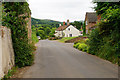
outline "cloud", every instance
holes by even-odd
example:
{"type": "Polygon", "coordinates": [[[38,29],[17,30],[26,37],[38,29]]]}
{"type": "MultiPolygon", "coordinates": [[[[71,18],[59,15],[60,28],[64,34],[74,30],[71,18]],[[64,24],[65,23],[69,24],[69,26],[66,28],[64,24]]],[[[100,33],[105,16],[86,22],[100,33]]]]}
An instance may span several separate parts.
{"type": "Polygon", "coordinates": [[[65,20],[70,19],[70,21],[80,20],[84,20],[85,16],[86,11],[87,12],[91,12],[95,11],[90,7],[93,7],[93,4],[91,2],[93,1],[87,0],[29,0],[28,2],[31,10],[32,12],[32,17],[40,19],[50,19],[60,21],[67,21],[65,20]]]}

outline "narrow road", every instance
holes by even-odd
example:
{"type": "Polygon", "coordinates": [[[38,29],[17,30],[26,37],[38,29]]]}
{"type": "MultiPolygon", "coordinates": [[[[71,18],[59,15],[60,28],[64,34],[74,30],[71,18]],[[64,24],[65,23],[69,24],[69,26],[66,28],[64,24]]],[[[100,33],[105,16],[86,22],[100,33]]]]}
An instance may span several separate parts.
{"type": "Polygon", "coordinates": [[[73,44],[69,43],[71,44],[67,43],[68,44],[58,42],[56,41],[42,40],[37,43],[37,49],[35,57],[35,64],[28,69],[24,74],[23,78],[117,78],[118,76],[118,67],[116,65],[112,64],[109,62],[105,60],[99,58],[95,56],[88,54],[84,52],[82,52],[72,47],[73,44]]]}

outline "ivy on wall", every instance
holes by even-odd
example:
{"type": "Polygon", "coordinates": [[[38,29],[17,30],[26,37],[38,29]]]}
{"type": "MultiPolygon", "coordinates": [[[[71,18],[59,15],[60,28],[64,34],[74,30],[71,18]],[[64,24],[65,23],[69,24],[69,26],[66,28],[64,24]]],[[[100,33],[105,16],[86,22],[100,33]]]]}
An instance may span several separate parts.
{"type": "Polygon", "coordinates": [[[31,10],[30,12],[29,6],[27,2],[4,2],[3,5],[4,9],[3,7],[2,23],[2,25],[10,28],[11,29],[12,37],[13,45],[15,56],[15,60],[16,66],[20,67],[27,66],[31,65],[33,62],[33,45],[31,44],[29,44],[28,35],[28,31],[27,26],[28,20],[26,19],[30,18],[31,10]]]}

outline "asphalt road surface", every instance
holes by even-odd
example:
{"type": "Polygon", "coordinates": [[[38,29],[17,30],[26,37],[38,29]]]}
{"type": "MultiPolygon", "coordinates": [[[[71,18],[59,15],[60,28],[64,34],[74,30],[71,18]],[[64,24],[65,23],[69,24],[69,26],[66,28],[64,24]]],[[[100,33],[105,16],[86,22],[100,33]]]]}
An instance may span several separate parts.
{"type": "Polygon", "coordinates": [[[118,76],[118,67],[114,64],[113,64],[108,61],[104,60],[92,55],[88,54],[84,52],[82,52],[72,47],[74,45],[70,43],[64,44],[66,43],[61,43],[56,41],[42,40],[37,43],[37,48],[35,58],[35,64],[30,67],[24,74],[23,78],[117,78],[118,76]]]}

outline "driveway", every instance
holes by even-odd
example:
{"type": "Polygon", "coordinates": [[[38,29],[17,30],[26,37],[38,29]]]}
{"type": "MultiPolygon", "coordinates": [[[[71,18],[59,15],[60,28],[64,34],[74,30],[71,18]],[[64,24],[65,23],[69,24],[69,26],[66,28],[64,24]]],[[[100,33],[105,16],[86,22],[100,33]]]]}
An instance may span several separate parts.
{"type": "Polygon", "coordinates": [[[113,64],[108,61],[104,60],[92,55],[88,54],[84,52],[82,52],[72,47],[74,45],[70,43],[62,43],[55,41],[44,40],[40,40],[39,43],[35,44],[37,45],[37,48],[35,58],[35,64],[30,67],[24,74],[23,78],[117,78],[118,76],[118,68],[117,66],[113,64]]]}

